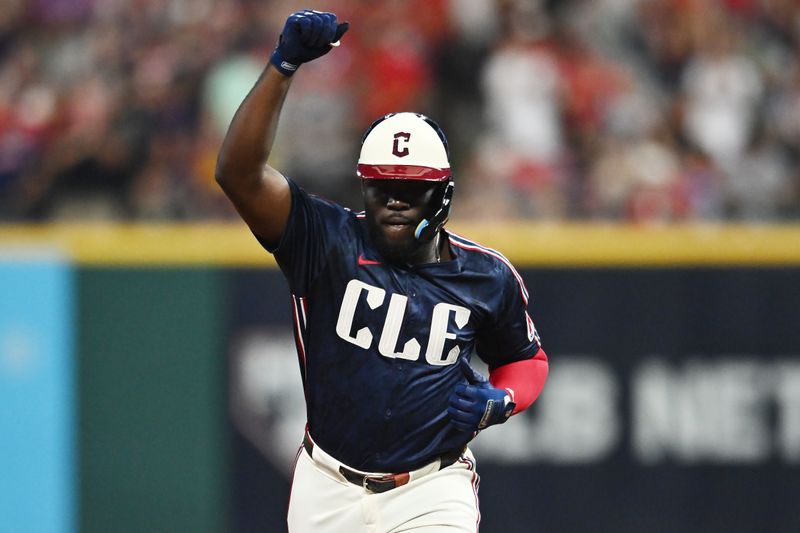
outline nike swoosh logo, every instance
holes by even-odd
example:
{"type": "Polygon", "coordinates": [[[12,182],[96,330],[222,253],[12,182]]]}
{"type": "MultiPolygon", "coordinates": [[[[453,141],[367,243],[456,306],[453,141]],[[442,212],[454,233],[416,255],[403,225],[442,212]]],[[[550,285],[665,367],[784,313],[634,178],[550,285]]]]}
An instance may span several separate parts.
{"type": "Polygon", "coordinates": [[[367,259],[362,255],[361,254],[358,258],[358,264],[359,266],[372,265],[379,265],[382,264],[378,261],[371,260],[367,259]]]}

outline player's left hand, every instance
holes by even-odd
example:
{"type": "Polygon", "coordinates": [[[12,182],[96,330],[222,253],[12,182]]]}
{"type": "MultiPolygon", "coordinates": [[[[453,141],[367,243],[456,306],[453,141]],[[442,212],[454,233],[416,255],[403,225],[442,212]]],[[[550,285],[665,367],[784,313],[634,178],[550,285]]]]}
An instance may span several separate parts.
{"type": "Polygon", "coordinates": [[[482,375],[474,370],[466,359],[462,358],[458,363],[466,380],[456,385],[450,398],[448,410],[453,426],[462,431],[469,432],[479,431],[491,425],[503,423],[510,417],[515,407],[515,404],[506,390],[496,388],[482,375]]]}

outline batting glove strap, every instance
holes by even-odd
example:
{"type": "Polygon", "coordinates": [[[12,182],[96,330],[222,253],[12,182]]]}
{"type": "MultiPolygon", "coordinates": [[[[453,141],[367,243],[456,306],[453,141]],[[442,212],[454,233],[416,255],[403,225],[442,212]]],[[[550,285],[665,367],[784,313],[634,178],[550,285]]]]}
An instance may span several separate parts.
{"type": "Polygon", "coordinates": [[[502,400],[489,399],[486,404],[484,414],[478,425],[478,429],[481,430],[491,425],[504,423],[511,415],[516,406],[507,393],[502,400]]]}
{"type": "Polygon", "coordinates": [[[480,431],[492,425],[504,423],[511,415],[516,406],[506,391],[494,387],[488,383],[474,384],[459,383],[454,389],[449,402],[448,411],[452,424],[461,431],[480,431]]]}
{"type": "Polygon", "coordinates": [[[296,12],[288,17],[278,41],[278,45],[271,55],[270,62],[279,72],[286,76],[292,76],[297,70],[301,64],[311,61],[328,53],[332,48],[331,44],[340,40],[349,27],[347,22],[338,24],[336,14],[309,10],[296,12]]]}
{"type": "Polygon", "coordinates": [[[283,59],[279,50],[276,48],[273,52],[270,58],[270,62],[279,72],[285,76],[290,77],[296,72],[300,65],[292,63],[283,59]]]}

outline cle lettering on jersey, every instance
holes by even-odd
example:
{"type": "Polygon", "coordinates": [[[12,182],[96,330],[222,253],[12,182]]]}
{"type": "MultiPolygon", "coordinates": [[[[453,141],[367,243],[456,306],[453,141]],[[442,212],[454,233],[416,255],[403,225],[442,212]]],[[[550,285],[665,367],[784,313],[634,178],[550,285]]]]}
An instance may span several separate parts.
{"type": "MultiPolygon", "coordinates": [[[[370,309],[375,310],[383,306],[387,291],[379,287],[375,287],[357,279],[353,279],[348,282],[340,309],[336,326],[336,333],[342,339],[364,349],[371,349],[374,337],[368,327],[360,328],[353,336],[353,321],[357,305],[363,294],[370,309]]],[[[443,356],[444,346],[447,339],[456,340],[456,334],[447,330],[452,315],[457,328],[463,328],[467,325],[470,315],[470,310],[461,306],[440,302],[433,306],[430,331],[425,354],[426,361],[432,365],[450,365],[455,363],[460,352],[459,346],[454,346],[443,356]]],[[[396,351],[397,344],[408,300],[406,296],[392,293],[389,303],[388,310],[378,344],[378,351],[382,356],[417,361],[422,347],[416,338],[412,338],[405,343],[401,351],[396,351]]]]}

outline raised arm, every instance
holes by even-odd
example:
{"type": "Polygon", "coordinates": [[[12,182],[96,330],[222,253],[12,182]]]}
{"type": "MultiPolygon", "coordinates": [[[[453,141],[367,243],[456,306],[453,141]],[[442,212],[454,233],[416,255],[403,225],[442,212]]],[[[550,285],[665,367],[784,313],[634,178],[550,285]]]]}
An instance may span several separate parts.
{"type": "Polygon", "coordinates": [[[286,226],[291,204],[290,190],[284,177],[267,163],[273,144],[281,110],[294,73],[301,64],[320,57],[331,50],[331,43],[338,42],[349,27],[348,23],[338,24],[335,14],[312,11],[302,11],[293,14],[287,19],[277,47],[264,71],[235,114],[222,145],[216,166],[216,180],[254,234],[269,244],[277,244],[286,226]]]}
{"type": "Polygon", "coordinates": [[[284,76],[268,65],[256,84],[239,107],[229,128],[218,157],[216,172],[216,179],[241,216],[255,234],[267,242],[276,244],[284,229],[291,204],[290,192],[287,182],[279,172],[267,164],[275,136],[280,111],[292,79],[284,76]]]}

